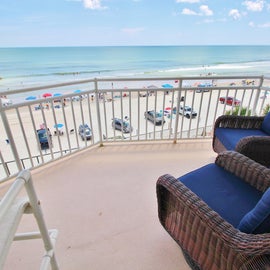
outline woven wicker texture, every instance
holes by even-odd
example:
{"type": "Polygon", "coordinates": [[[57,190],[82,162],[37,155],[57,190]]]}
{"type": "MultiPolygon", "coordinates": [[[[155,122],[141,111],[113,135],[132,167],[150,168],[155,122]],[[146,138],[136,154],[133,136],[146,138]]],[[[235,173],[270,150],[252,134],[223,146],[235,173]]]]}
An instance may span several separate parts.
{"type": "MultiPolygon", "coordinates": [[[[158,210],[159,218],[162,225],[182,249],[189,264],[194,270],[259,270],[268,269],[265,267],[270,266],[270,234],[266,234],[256,235],[243,233],[233,227],[205,204],[202,200],[178,180],[172,176],[167,174],[160,177],[157,182],[157,188],[158,210]]],[[[218,155],[215,162],[220,166],[240,177],[261,191],[265,191],[270,185],[270,170],[237,152],[227,151],[218,155]]]]}
{"type": "MultiPolygon", "coordinates": [[[[270,167],[270,136],[249,136],[244,138],[239,141],[234,150],[247,156],[263,165],[270,167]]],[[[226,128],[245,129],[260,129],[263,121],[265,117],[253,116],[243,116],[223,115],[218,118],[215,123],[214,128],[214,133],[212,145],[215,152],[219,153],[225,150],[229,150],[224,147],[224,146],[216,136],[215,134],[215,130],[220,127],[226,128]]]]}

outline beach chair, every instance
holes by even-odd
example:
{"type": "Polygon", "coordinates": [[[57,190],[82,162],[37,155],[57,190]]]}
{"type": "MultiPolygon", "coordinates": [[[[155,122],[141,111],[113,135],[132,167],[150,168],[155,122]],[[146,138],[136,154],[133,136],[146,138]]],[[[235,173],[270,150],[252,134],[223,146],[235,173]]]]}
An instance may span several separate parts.
{"type": "Polygon", "coordinates": [[[237,152],[231,151],[226,151],[219,154],[215,161],[178,178],[167,174],[160,177],[157,182],[158,213],[161,224],[181,248],[188,264],[195,270],[263,270],[270,269],[270,169],[237,152]]]}
{"type": "Polygon", "coordinates": [[[243,154],[264,165],[268,167],[270,166],[270,112],[265,116],[248,116],[222,115],[215,121],[213,138],[212,145],[214,151],[218,153],[227,150],[234,150],[243,154]]]}
{"type": "Polygon", "coordinates": [[[59,268],[56,260],[54,248],[58,232],[56,229],[52,230],[47,229],[43,216],[40,204],[33,186],[30,171],[26,170],[20,172],[18,176],[0,201],[0,269],[3,269],[9,250],[13,241],[20,241],[41,238],[43,241],[45,252],[41,262],[40,270],[49,269],[50,265],[52,270],[58,270],[59,268]],[[38,232],[17,233],[17,229],[24,214],[28,214],[32,213],[36,220],[39,230],[38,232]],[[19,198],[19,192],[25,187],[28,196],[24,198],[19,198]]]}

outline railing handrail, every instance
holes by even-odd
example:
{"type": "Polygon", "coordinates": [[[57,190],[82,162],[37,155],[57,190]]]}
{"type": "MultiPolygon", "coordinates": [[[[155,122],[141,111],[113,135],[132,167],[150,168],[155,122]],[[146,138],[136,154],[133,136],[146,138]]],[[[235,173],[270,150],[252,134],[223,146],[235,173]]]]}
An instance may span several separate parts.
{"type": "MultiPolygon", "coordinates": [[[[8,137],[13,160],[16,162],[18,171],[24,168],[24,160],[29,160],[30,168],[41,165],[35,165],[34,158],[40,156],[42,164],[48,162],[47,154],[42,152],[39,145],[39,154],[34,154],[27,139],[37,128],[37,121],[43,121],[45,129],[57,123],[60,114],[65,127],[65,132],[68,146],[64,146],[60,137],[56,136],[54,140],[59,148],[59,152],[49,148],[48,156],[52,161],[63,157],[67,148],[70,154],[75,149],[79,149],[112,141],[119,141],[110,124],[111,118],[118,117],[122,119],[125,117],[132,118],[130,123],[135,125],[134,133],[127,136],[127,141],[122,132],[121,140],[130,142],[168,140],[176,143],[177,139],[209,137],[199,135],[209,133],[214,122],[215,117],[226,112],[226,104],[222,107],[218,105],[221,94],[226,97],[232,95],[235,99],[238,95],[247,105],[239,105],[240,109],[244,106],[253,114],[257,112],[261,113],[266,99],[260,99],[263,89],[265,97],[270,89],[270,78],[262,76],[191,76],[181,77],[170,77],[113,78],[96,78],[13,90],[1,92],[0,95],[22,95],[32,91],[60,88],[63,92],[65,86],[81,85],[83,91],[78,93],[73,92],[62,93],[60,97],[52,96],[45,99],[41,97],[31,101],[21,101],[4,107],[0,101],[0,111],[2,123],[8,137]],[[149,110],[162,111],[162,120],[165,120],[164,110],[169,105],[170,109],[176,108],[174,115],[171,111],[171,117],[166,120],[166,127],[151,126],[147,120],[139,120],[143,113],[149,110]],[[21,129],[26,147],[28,156],[24,157],[19,153],[15,142],[8,113],[9,111],[19,118],[14,120],[21,129]],[[93,120],[95,133],[90,143],[81,143],[78,138],[77,129],[80,123],[90,122],[90,126],[93,131],[93,120]],[[181,106],[197,104],[197,120],[186,120],[179,114],[180,102],[181,106]],[[24,108],[28,112],[31,125],[28,136],[25,132],[22,118],[20,112],[24,108]],[[73,130],[76,141],[71,144],[68,126],[74,125],[73,130]],[[65,99],[70,100],[70,113],[68,117],[63,103],[65,99]],[[39,105],[40,113],[33,114],[32,105],[39,105]],[[61,109],[56,113],[54,100],[59,100],[61,109]],[[167,81],[173,84],[172,88],[164,88],[162,83],[167,81]],[[43,107],[44,103],[48,103],[52,108],[49,112],[43,107]],[[80,97],[75,109],[74,97],[80,97]],[[194,83],[201,82],[211,82],[212,84],[207,83],[203,86],[194,83]],[[152,88],[139,86],[150,84],[152,88]],[[51,114],[51,120],[48,120],[47,116],[51,114]],[[79,120],[74,118],[79,114],[79,120]],[[167,91],[169,99],[165,97],[167,91]],[[35,120],[37,114],[39,118],[35,120]],[[144,82],[139,84],[135,82],[144,82]],[[206,90],[209,94],[204,93],[206,90]]],[[[5,175],[13,175],[7,167],[6,157],[0,151],[0,171],[3,165],[5,175]]],[[[34,141],[38,142],[38,137],[35,133],[34,141]]],[[[234,111],[232,106],[229,110],[234,111]]]]}
{"type": "MultiPolygon", "coordinates": [[[[122,77],[116,78],[118,77],[102,78],[96,78],[81,80],[72,81],[54,84],[51,84],[40,86],[27,87],[4,91],[0,91],[0,95],[10,95],[17,94],[39,90],[43,90],[53,88],[57,88],[65,86],[69,86],[78,84],[82,84],[98,82],[112,82],[117,81],[121,82],[126,81],[132,82],[133,81],[152,81],[163,80],[167,81],[176,80],[182,81],[193,80],[218,80],[222,79],[226,80],[231,79],[256,79],[263,80],[264,78],[270,80],[270,78],[259,75],[249,76],[251,75],[235,76],[218,76],[212,75],[210,76],[190,76],[158,77],[138,77],[132,78],[126,77],[122,77]]],[[[184,88],[186,87],[181,87],[184,88]]]]}

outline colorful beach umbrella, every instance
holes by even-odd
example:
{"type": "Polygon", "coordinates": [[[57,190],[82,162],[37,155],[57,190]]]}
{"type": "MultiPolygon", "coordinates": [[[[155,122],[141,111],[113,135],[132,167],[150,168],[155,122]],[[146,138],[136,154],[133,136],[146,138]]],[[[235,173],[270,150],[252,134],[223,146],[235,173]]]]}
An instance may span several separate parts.
{"type": "Polygon", "coordinates": [[[147,86],[148,89],[154,89],[159,88],[157,86],[152,84],[152,85],[147,86]]]}
{"type": "Polygon", "coordinates": [[[56,93],[52,95],[55,97],[58,97],[63,95],[60,93],[56,93]]]}
{"type": "Polygon", "coordinates": [[[162,87],[165,88],[173,88],[173,85],[169,84],[163,84],[162,87]]]}
{"type": "Polygon", "coordinates": [[[24,99],[26,100],[35,100],[36,98],[36,96],[29,96],[24,99]]]}
{"type": "Polygon", "coordinates": [[[79,89],[78,89],[73,92],[75,93],[81,93],[83,91],[79,89]]]}
{"type": "Polygon", "coordinates": [[[64,125],[65,124],[57,123],[59,124],[56,124],[55,123],[54,128],[58,128],[59,129],[63,127],[64,125]]]}
{"type": "Polygon", "coordinates": [[[47,97],[51,97],[53,95],[50,93],[44,93],[42,96],[42,97],[47,98],[47,97]]]}

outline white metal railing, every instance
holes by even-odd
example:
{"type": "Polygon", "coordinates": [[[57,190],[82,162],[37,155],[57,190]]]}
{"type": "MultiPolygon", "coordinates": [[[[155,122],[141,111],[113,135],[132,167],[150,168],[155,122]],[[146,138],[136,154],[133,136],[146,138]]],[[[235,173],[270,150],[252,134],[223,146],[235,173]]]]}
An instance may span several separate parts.
{"type": "Polygon", "coordinates": [[[16,174],[22,169],[28,169],[39,166],[90,146],[113,142],[128,142],[170,140],[174,142],[183,139],[211,138],[214,120],[220,115],[234,111],[237,106],[230,106],[230,101],[223,103],[219,102],[221,97],[231,97],[239,101],[238,114],[245,108],[252,114],[262,114],[265,107],[268,103],[268,95],[270,79],[262,76],[228,76],[224,77],[213,76],[209,77],[151,78],[114,78],[86,80],[3,92],[0,95],[12,100],[12,104],[5,106],[0,103],[1,118],[0,123],[0,168],[1,182],[16,174]],[[113,129],[111,120],[115,118],[128,121],[134,131],[127,133],[113,129]],[[161,113],[164,125],[156,125],[145,119],[145,112],[152,110],[161,113]],[[91,140],[82,140],[78,132],[80,124],[88,124],[92,132],[91,140]],[[51,134],[47,148],[42,146],[37,131],[39,129],[48,130],[51,134]],[[184,106],[190,106],[198,114],[193,118],[189,118],[177,113],[184,106]]]}

